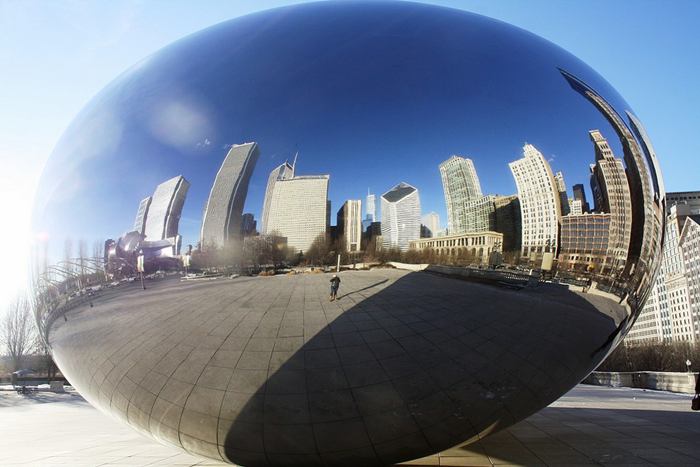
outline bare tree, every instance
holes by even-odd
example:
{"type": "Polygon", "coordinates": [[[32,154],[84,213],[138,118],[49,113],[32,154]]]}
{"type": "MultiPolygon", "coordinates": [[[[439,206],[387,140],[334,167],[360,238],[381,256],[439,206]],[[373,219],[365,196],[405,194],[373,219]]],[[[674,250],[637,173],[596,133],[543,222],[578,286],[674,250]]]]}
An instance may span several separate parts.
{"type": "Polygon", "coordinates": [[[13,372],[19,370],[22,364],[24,358],[32,349],[35,343],[35,330],[30,313],[30,307],[26,297],[18,297],[14,301],[8,308],[0,328],[0,341],[6,353],[11,359],[13,367],[13,372]]]}

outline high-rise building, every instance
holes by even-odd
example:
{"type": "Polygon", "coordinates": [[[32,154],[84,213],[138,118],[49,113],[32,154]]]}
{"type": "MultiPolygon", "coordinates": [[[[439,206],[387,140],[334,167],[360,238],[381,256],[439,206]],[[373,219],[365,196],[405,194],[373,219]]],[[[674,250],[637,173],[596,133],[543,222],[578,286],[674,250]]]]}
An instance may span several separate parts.
{"type": "Polygon", "coordinates": [[[427,238],[436,237],[438,232],[440,229],[440,224],[439,215],[435,212],[430,212],[422,217],[421,221],[426,230],[424,231],[425,235],[421,235],[421,238],[427,238]]]}
{"type": "Polygon", "coordinates": [[[482,196],[480,183],[472,160],[454,155],[439,165],[446,205],[448,220],[448,230],[450,235],[468,232],[467,221],[466,203],[482,196]]]}
{"type": "Polygon", "coordinates": [[[287,161],[271,171],[268,178],[261,216],[261,232],[264,234],[269,234],[268,223],[269,211],[275,184],[279,180],[286,180],[294,177],[295,163],[291,166],[287,161]]]}
{"type": "Polygon", "coordinates": [[[152,199],[150,195],[149,197],[145,198],[140,202],[139,206],[135,220],[133,230],[141,234],[144,234],[148,212],[152,199]]]}
{"type": "Polygon", "coordinates": [[[362,222],[362,227],[363,233],[370,227],[372,223],[376,221],[376,199],[375,195],[370,193],[368,187],[368,193],[366,199],[366,204],[365,208],[366,212],[365,216],[362,222]]]}
{"type": "Polygon", "coordinates": [[[690,214],[695,215],[700,215],[700,191],[690,191],[688,192],[670,192],[666,193],[666,200],[667,210],[670,210],[671,205],[684,204],[688,206],[690,214]]]}
{"type": "Polygon", "coordinates": [[[555,173],[555,180],[557,188],[559,192],[561,213],[562,216],[568,215],[570,211],[568,198],[566,186],[563,176],[562,171],[555,173]]]}
{"type": "Polygon", "coordinates": [[[337,214],[337,220],[338,236],[342,243],[341,247],[348,252],[355,252],[360,251],[362,238],[362,217],[361,200],[347,200],[341,207],[337,214]]]}
{"type": "Polygon", "coordinates": [[[249,181],[259,157],[259,151],[257,143],[251,142],[231,147],[217,173],[204,210],[200,237],[201,247],[205,249],[210,246],[223,247],[241,239],[242,223],[241,217],[248,190],[249,181]]]}
{"type": "MultiPolygon", "coordinates": [[[[464,212],[464,222],[462,226],[463,233],[468,233],[490,231],[494,231],[496,228],[494,195],[485,195],[467,201],[463,204],[464,212]]],[[[451,231],[449,235],[454,235],[451,231]]]]}
{"type": "Polygon", "coordinates": [[[560,214],[561,213],[559,191],[549,164],[541,153],[532,144],[525,144],[523,148],[523,158],[509,163],[518,191],[518,198],[520,203],[522,232],[521,239],[521,254],[524,259],[535,260],[541,257],[544,252],[556,253],[558,245],[558,234],[560,214]]]}
{"type": "Polygon", "coordinates": [[[418,189],[402,181],[381,196],[381,213],[382,217],[381,226],[382,239],[384,248],[397,248],[403,251],[408,250],[410,241],[420,239],[420,222],[421,210],[418,189]]]}
{"type": "Polygon", "coordinates": [[[245,213],[242,215],[241,228],[241,233],[243,237],[246,237],[256,235],[256,231],[257,223],[252,213],[245,213]]]}
{"type": "Polygon", "coordinates": [[[183,176],[177,176],[158,185],[155,190],[149,207],[147,212],[144,231],[145,240],[151,242],[158,240],[174,238],[178,236],[178,230],[181,213],[190,184],[183,176]]]}
{"type": "Polygon", "coordinates": [[[520,205],[517,195],[511,195],[505,196],[495,195],[494,201],[496,225],[493,230],[503,235],[503,252],[515,252],[520,250],[521,246],[521,212],[520,205]]]}
{"type": "Polygon", "coordinates": [[[583,184],[573,184],[573,190],[574,200],[579,201],[581,206],[582,213],[590,212],[590,207],[586,199],[585,189],[583,184]]]}
{"type": "Polygon", "coordinates": [[[268,234],[273,234],[287,238],[288,246],[299,252],[305,252],[319,236],[328,235],[330,214],[329,213],[330,206],[328,199],[329,175],[316,175],[312,176],[297,176],[287,179],[277,179],[273,185],[267,220],[266,229],[268,234]]]}
{"type": "Polygon", "coordinates": [[[572,215],[581,215],[584,213],[581,200],[570,198],[568,199],[569,207],[569,214],[572,215]]]}
{"type": "Polygon", "coordinates": [[[680,324],[689,327],[693,335],[693,339],[696,343],[700,342],[700,214],[693,214],[685,217],[679,240],[679,246],[682,252],[686,281],[687,281],[690,322],[680,324]]]}
{"type": "Polygon", "coordinates": [[[559,268],[601,273],[610,271],[612,257],[609,256],[609,241],[611,217],[610,213],[586,213],[579,215],[570,214],[561,218],[560,250],[559,259],[559,268]]]}
{"type": "Polygon", "coordinates": [[[589,134],[594,146],[596,163],[591,166],[591,178],[595,201],[595,212],[601,212],[610,213],[609,253],[613,261],[611,266],[618,274],[625,267],[629,251],[632,228],[632,201],[627,178],[622,160],[615,158],[612,150],[607,141],[598,130],[591,130],[589,134]]]}

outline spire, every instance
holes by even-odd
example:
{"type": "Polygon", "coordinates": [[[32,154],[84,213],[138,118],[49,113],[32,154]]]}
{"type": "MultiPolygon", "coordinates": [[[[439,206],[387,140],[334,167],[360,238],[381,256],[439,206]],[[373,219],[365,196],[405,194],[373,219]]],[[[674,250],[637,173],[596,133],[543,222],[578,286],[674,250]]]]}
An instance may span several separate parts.
{"type": "Polygon", "coordinates": [[[297,160],[298,152],[298,150],[295,154],[292,166],[293,171],[295,168],[296,162],[297,160]]]}

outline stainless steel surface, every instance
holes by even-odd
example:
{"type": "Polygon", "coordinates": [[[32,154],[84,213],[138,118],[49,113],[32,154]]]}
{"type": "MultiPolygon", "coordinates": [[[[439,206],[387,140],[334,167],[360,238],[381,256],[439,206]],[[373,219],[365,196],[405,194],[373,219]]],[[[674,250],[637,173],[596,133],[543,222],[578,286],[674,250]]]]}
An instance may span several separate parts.
{"type": "Polygon", "coordinates": [[[276,9],[231,20],[175,42],[122,74],[91,101],[66,131],[46,166],[35,208],[34,296],[37,319],[62,371],[87,400],[145,433],[196,454],[244,465],[386,465],[427,455],[507,427],[546,406],[587,376],[622,339],[638,315],[657,270],[664,229],[664,191],[656,157],[641,123],[621,96],[592,69],[562,49],[523,30],[487,18],[455,10],[410,3],[327,2],[276,9]],[[340,263],[338,300],[329,300],[329,282],[340,263]]]}

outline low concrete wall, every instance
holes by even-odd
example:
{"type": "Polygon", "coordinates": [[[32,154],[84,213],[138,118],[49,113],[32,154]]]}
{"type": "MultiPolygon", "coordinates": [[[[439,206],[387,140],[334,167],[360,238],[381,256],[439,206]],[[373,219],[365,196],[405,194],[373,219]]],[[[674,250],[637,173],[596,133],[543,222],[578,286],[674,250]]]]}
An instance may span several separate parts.
{"type": "Polygon", "coordinates": [[[695,394],[695,383],[699,373],[677,372],[594,372],[581,382],[587,384],[616,387],[627,387],[658,390],[695,394]]]}
{"type": "Polygon", "coordinates": [[[394,262],[387,262],[386,264],[390,265],[398,269],[413,271],[421,271],[427,268],[430,264],[413,264],[394,262]]]}

